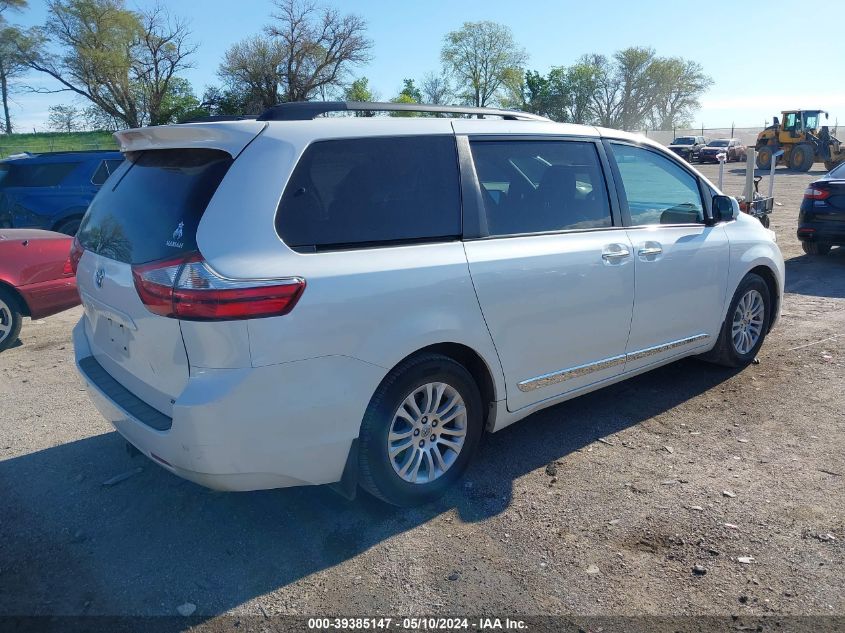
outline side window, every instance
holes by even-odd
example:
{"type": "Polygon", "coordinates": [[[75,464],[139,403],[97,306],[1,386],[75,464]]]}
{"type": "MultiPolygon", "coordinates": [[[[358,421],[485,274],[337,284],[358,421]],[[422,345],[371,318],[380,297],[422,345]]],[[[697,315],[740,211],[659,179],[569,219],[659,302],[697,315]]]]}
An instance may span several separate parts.
{"type": "Polygon", "coordinates": [[[660,224],[676,224],[703,223],[704,219],[702,199],[696,178],[673,161],[654,151],[640,147],[622,144],[612,143],[613,152],[620,174],[633,226],[660,224]]]}
{"type": "Polygon", "coordinates": [[[122,164],[123,160],[106,160],[101,161],[91,178],[92,185],[100,186],[105,183],[109,176],[116,171],[118,167],[122,164]]]}
{"type": "Polygon", "coordinates": [[[472,141],[471,148],[477,174],[481,185],[489,235],[503,235],[611,227],[612,223],[607,191],[596,149],[593,143],[572,141],[472,141]]]}
{"type": "Polygon", "coordinates": [[[57,163],[25,164],[10,163],[9,170],[4,182],[5,187],[54,187],[60,185],[69,174],[77,167],[80,163],[57,163]]]}
{"type": "Polygon", "coordinates": [[[461,235],[461,211],[458,166],[455,139],[450,136],[409,136],[335,140],[315,142],[307,148],[293,172],[280,202],[276,218],[276,230],[289,247],[311,250],[388,243],[456,238],[461,235]]]}

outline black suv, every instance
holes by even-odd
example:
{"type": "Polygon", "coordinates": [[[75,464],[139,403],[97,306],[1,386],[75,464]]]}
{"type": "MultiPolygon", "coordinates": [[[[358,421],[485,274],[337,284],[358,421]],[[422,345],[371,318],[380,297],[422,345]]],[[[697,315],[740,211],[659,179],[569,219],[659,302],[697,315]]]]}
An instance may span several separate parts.
{"type": "Polygon", "coordinates": [[[706,139],[702,136],[682,136],[674,139],[667,149],[672,151],[689,162],[692,162],[700,157],[700,153],[706,144],[706,139]]]}

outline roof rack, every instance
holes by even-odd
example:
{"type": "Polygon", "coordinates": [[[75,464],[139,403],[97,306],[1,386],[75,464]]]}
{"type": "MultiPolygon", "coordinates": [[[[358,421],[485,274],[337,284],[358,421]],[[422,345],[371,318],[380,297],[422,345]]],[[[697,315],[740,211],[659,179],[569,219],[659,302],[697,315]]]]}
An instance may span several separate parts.
{"type": "Polygon", "coordinates": [[[518,120],[549,121],[544,117],[528,113],[522,111],[464,106],[418,104],[383,102],[364,102],[342,101],[324,102],[315,101],[311,102],[292,102],[280,104],[269,108],[256,118],[260,121],[279,121],[310,120],[320,115],[333,112],[406,112],[462,114],[488,116],[497,116],[507,120],[518,120]]]}

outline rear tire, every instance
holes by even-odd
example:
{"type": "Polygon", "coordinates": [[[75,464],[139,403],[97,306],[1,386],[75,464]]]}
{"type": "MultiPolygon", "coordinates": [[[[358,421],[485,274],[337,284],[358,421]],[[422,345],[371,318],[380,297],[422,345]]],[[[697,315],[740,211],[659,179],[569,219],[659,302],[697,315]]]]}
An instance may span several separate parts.
{"type": "Polygon", "coordinates": [[[477,448],[482,433],[483,407],[479,389],[465,367],[445,355],[425,353],[408,359],[391,371],[375,392],[364,416],[359,437],[359,483],[366,491],[392,505],[407,507],[422,504],[441,496],[463,473],[477,448]],[[450,447],[460,444],[458,451],[450,447]]]}
{"type": "Polygon", "coordinates": [[[831,245],[830,244],[815,242],[810,242],[802,241],[801,243],[804,253],[811,256],[823,256],[828,254],[831,249],[831,245]]]}
{"type": "Polygon", "coordinates": [[[792,148],[789,157],[789,165],[791,169],[802,172],[810,171],[815,159],[815,152],[813,147],[807,143],[802,143],[792,148]]]}
{"type": "Polygon", "coordinates": [[[8,348],[18,340],[19,334],[21,329],[23,316],[19,304],[18,299],[12,292],[5,288],[0,287],[0,352],[8,348]]]}
{"type": "Polygon", "coordinates": [[[765,339],[771,320],[771,308],[772,302],[767,284],[759,275],[750,272],[740,283],[732,300],[715,346],[711,351],[701,356],[702,360],[729,367],[744,367],[751,363],[758,353],[765,339]]]}
{"type": "Polygon", "coordinates": [[[773,147],[766,145],[761,147],[757,150],[756,163],[757,167],[764,170],[767,170],[771,168],[771,162],[773,159],[773,147]]]}

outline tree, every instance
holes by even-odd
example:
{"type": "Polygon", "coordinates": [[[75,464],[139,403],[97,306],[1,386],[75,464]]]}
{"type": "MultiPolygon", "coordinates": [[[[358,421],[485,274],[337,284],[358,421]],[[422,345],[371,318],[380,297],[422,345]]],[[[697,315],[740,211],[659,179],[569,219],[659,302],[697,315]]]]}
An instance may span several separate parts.
{"type": "Polygon", "coordinates": [[[452,95],[452,89],[447,75],[439,75],[429,71],[422,79],[420,90],[422,94],[422,102],[435,105],[447,105],[451,99],[452,95]]]}
{"type": "Polygon", "coordinates": [[[46,24],[33,32],[29,42],[21,51],[28,66],[55,79],[62,86],[57,90],[39,90],[39,92],[72,92],[89,100],[107,115],[119,120],[129,127],[162,122],[162,103],[177,72],[190,66],[188,59],[196,49],[188,43],[190,34],[184,21],[173,19],[159,5],[141,14],[125,9],[123,0],[47,0],[48,16],[46,24]]]}
{"type": "MultiPolygon", "coordinates": [[[[360,77],[352,82],[347,88],[344,93],[344,98],[346,101],[365,102],[370,102],[378,100],[375,94],[371,91],[367,77],[360,77]]],[[[372,117],[375,113],[371,111],[355,111],[353,116],[360,117],[372,117]]]]}
{"type": "Polygon", "coordinates": [[[218,75],[232,94],[240,94],[240,105],[243,109],[238,114],[260,112],[284,100],[283,92],[285,80],[282,69],[287,58],[285,48],[280,41],[264,35],[255,35],[234,44],[226,52],[218,71],[218,75]]]}
{"type": "Polygon", "coordinates": [[[656,59],[654,73],[657,84],[660,88],[650,120],[651,128],[666,130],[689,125],[694,113],[700,106],[698,99],[713,83],[712,78],[705,74],[700,64],[694,61],[676,58],[656,59]]]}
{"type": "Polygon", "coordinates": [[[72,105],[55,105],[49,107],[48,125],[49,129],[60,132],[74,132],[81,130],[81,121],[82,117],[78,108],[72,105]]]}
{"type": "MultiPolygon", "coordinates": [[[[187,59],[196,52],[197,47],[189,42],[190,34],[186,20],[172,17],[160,5],[156,5],[139,16],[141,27],[141,39],[138,45],[137,57],[133,61],[133,73],[135,80],[139,85],[140,94],[145,103],[145,112],[148,125],[157,125],[169,122],[173,115],[173,100],[178,91],[184,94],[187,80],[175,76],[180,71],[193,66],[187,59]],[[178,86],[174,86],[173,82],[180,82],[178,86]]],[[[191,90],[191,97],[196,100],[191,90]]]]}
{"type": "Polygon", "coordinates": [[[455,81],[457,90],[461,91],[464,101],[479,107],[486,106],[496,102],[500,95],[500,90],[511,72],[515,69],[521,69],[527,58],[527,53],[515,43],[510,28],[504,25],[489,21],[465,22],[460,30],[451,32],[446,35],[441,53],[442,62],[455,81]]]}
{"type": "Polygon", "coordinates": [[[2,101],[5,134],[11,134],[12,126],[9,108],[9,98],[12,80],[23,73],[27,68],[20,55],[19,50],[24,36],[19,28],[9,25],[4,14],[9,10],[21,10],[27,7],[27,0],[0,0],[0,97],[2,101]]]}
{"type": "Polygon", "coordinates": [[[311,0],[274,0],[278,12],[273,14],[275,22],[267,28],[268,34],[277,40],[284,52],[284,58],[280,65],[282,90],[281,101],[305,101],[326,89],[341,87],[351,67],[368,62],[372,42],[366,36],[366,22],[359,16],[352,14],[342,15],[334,8],[320,7],[311,0]]]}
{"type": "Polygon", "coordinates": [[[82,110],[81,116],[84,128],[88,130],[103,131],[113,132],[122,128],[123,122],[106,113],[96,105],[92,104],[82,110]]]}

